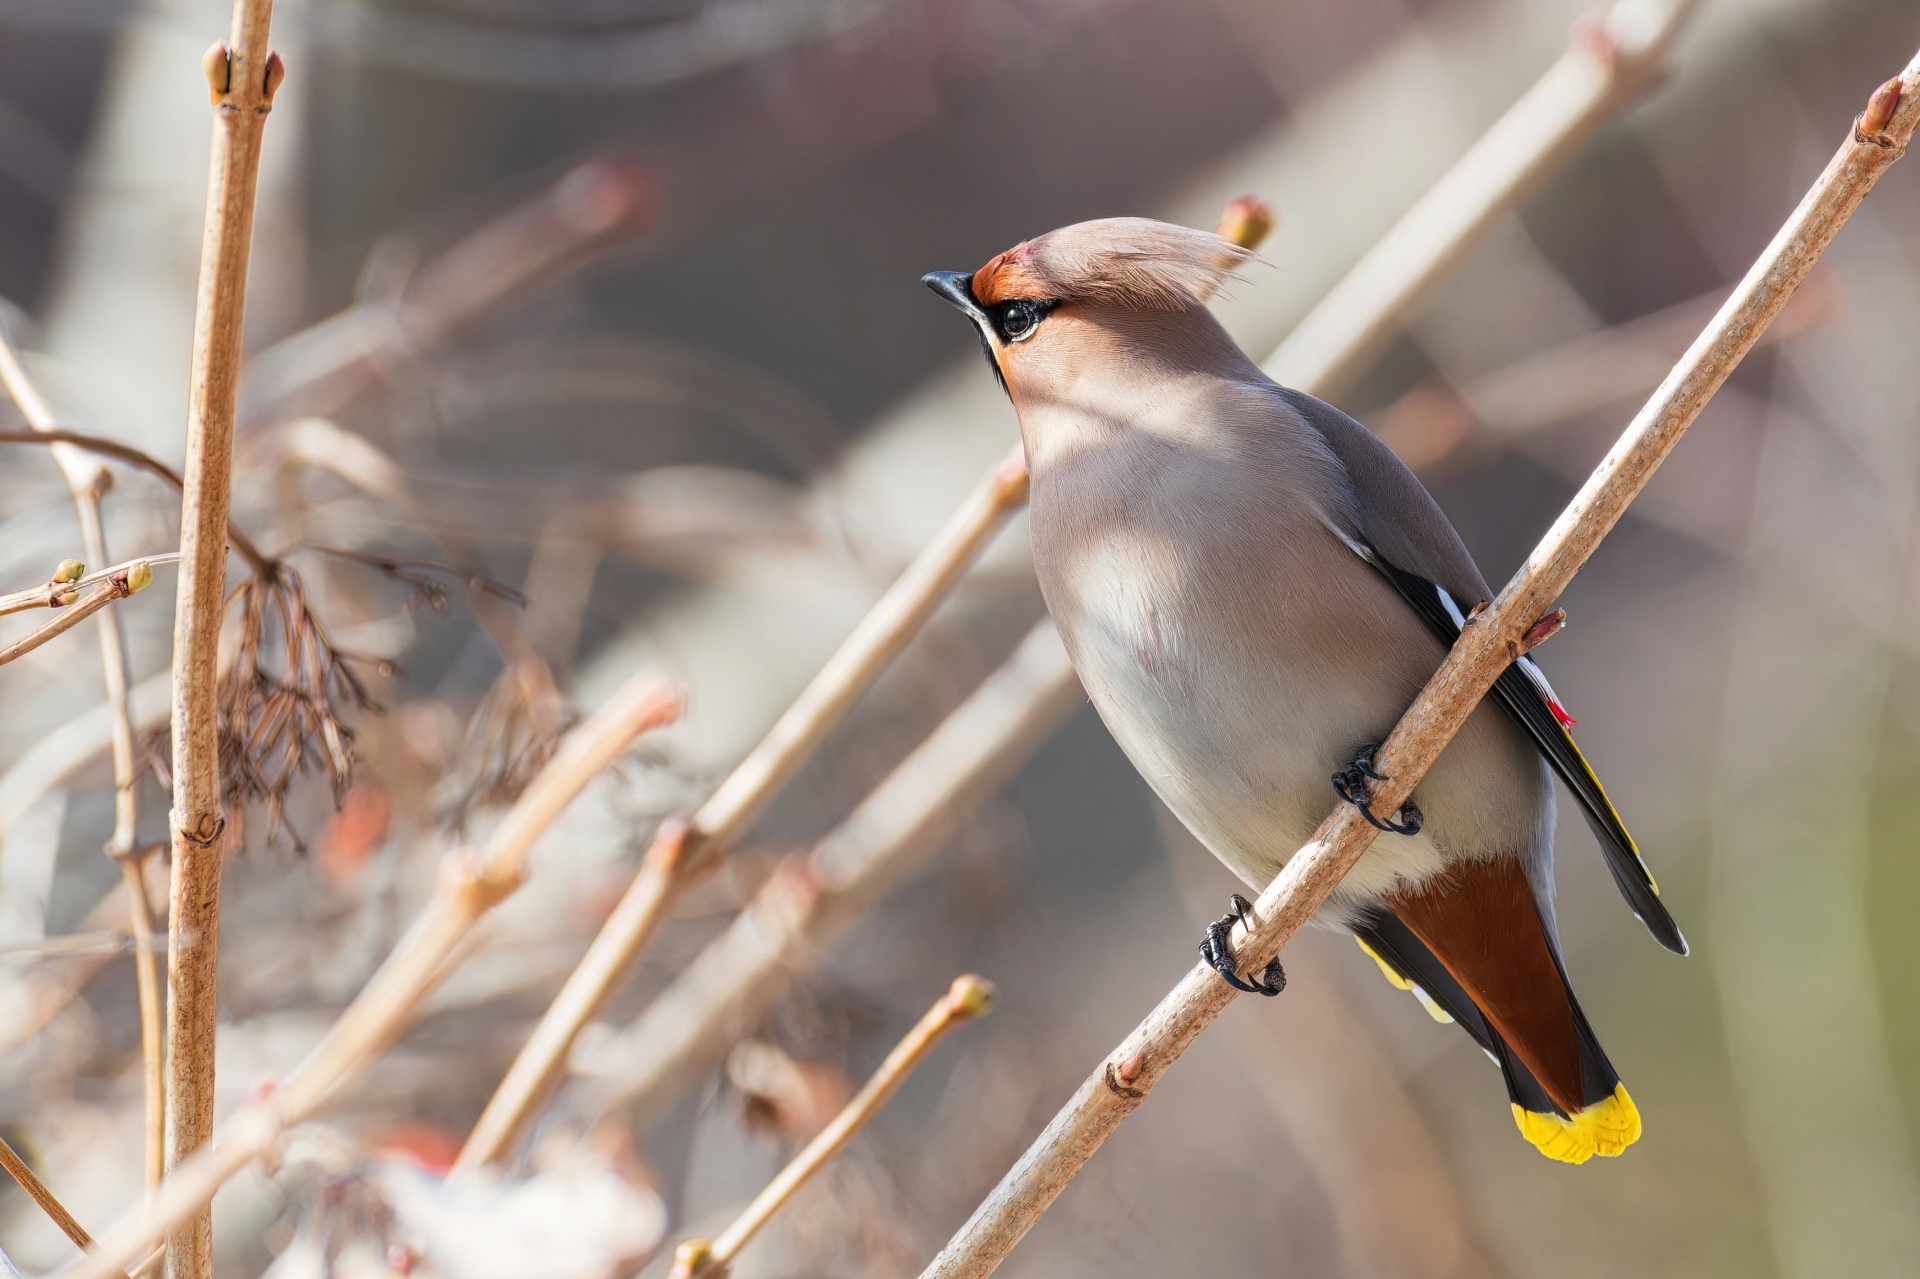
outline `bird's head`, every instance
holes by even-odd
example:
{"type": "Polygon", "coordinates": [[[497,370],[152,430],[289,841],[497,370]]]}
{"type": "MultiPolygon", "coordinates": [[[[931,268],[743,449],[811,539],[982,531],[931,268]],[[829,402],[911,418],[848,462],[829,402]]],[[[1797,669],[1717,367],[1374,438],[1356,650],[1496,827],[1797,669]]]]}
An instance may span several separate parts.
{"type": "Polygon", "coordinates": [[[993,257],[976,272],[935,271],[922,277],[925,284],[973,321],[990,365],[1010,393],[1020,383],[1022,370],[1074,361],[1075,354],[1095,351],[1104,335],[1160,327],[1177,333],[1186,317],[1202,309],[1206,298],[1252,256],[1251,251],[1217,234],[1142,218],[1114,218],[1077,223],[1022,243],[993,257]]]}

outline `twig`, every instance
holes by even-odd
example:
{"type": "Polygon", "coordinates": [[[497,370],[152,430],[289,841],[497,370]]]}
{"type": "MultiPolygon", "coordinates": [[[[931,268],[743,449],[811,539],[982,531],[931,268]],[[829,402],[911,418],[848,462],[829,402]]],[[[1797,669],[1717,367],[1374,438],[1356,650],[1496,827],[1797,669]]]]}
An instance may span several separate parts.
{"type": "Polygon", "coordinates": [[[136,562],[133,569],[113,578],[77,602],[69,605],[51,621],[9,645],[0,648],[0,665],[4,665],[54,639],[113,602],[127,597],[151,582],[151,571],[141,562],[136,562]]]}
{"type": "Polygon", "coordinates": [[[726,1230],[714,1240],[689,1240],[678,1247],[670,1279],[725,1279],[728,1267],[740,1250],[818,1169],[839,1152],[885,1103],[930,1051],[958,1024],[984,1016],[990,1009],[995,987],[978,975],[961,975],[882,1062],[875,1072],[832,1121],[814,1137],[756,1197],[726,1230]]]}
{"type": "MultiPolygon", "coordinates": [[[[44,586],[0,596],[0,617],[37,608],[64,608],[74,603],[80,591],[125,577],[141,577],[150,582],[152,565],[178,562],[178,553],[165,553],[138,558],[89,574],[79,561],[66,560],[44,586]],[[143,575],[137,571],[144,567],[148,570],[143,575]]],[[[145,582],[133,589],[142,589],[145,582]]]]}
{"type": "Polygon", "coordinates": [[[85,1251],[93,1245],[92,1236],[87,1232],[4,1138],[0,1140],[0,1165],[39,1206],[61,1231],[78,1247],[85,1251]]]}
{"type": "MultiPolygon", "coordinates": [[[[143,1172],[149,1187],[163,1176],[165,1127],[162,1012],[157,959],[152,945],[153,925],[144,879],[144,858],[137,847],[138,773],[130,700],[131,673],[116,612],[101,610],[98,624],[104,685],[109,713],[115,792],[115,824],[105,850],[118,863],[127,891],[130,924],[135,945],[136,988],[141,1030],[144,1135],[143,1172]]],[[[54,455],[68,481],[82,535],[83,552],[96,564],[109,558],[100,504],[111,478],[99,465],[81,465],[78,449],[56,445],[54,455]]],[[[42,433],[58,430],[57,420],[10,343],[0,333],[0,380],[31,428],[42,433]]]]}
{"type": "Polygon", "coordinates": [[[926,863],[979,800],[992,793],[1083,703],[1081,690],[1051,622],[1035,627],[1009,658],[878,785],[846,819],[807,853],[784,861],[730,926],[687,966],[642,1015],[574,1068],[583,1076],[568,1108],[592,1115],[617,1105],[645,1115],[693,1075],[713,1064],[784,987],[800,956],[817,953],[872,904],[926,863]]]}
{"type": "Polygon", "coordinates": [[[1619,0],[1602,19],[1577,24],[1566,53],[1453,166],[1343,278],[1263,362],[1263,369],[1283,385],[1312,388],[1325,399],[1337,396],[1369,364],[1416,301],[1456,267],[1503,214],[1519,202],[1598,127],[1663,76],[1672,43],[1699,0],[1619,0]]]}
{"type": "MultiPolygon", "coordinates": [[[[1813,266],[1883,171],[1899,158],[1920,119],[1920,54],[1901,76],[1878,89],[1850,136],[1776,237],[1491,606],[1474,617],[1381,749],[1379,805],[1401,805],[1506,666],[1523,650],[1521,640],[1567,585],[1813,266]]],[[[925,1272],[922,1279],[974,1279],[991,1274],[1093,1153],[1142,1100],[1174,1061],[1232,1000],[1235,992],[1202,963],[1179,983],[1088,1079],[925,1272]]],[[[1289,861],[1255,904],[1253,929],[1238,925],[1232,940],[1242,971],[1258,972],[1325,901],[1378,834],[1351,805],[1341,805],[1289,861]]]]}
{"type": "Polygon", "coordinates": [[[444,858],[435,895],[368,983],[305,1060],[273,1092],[241,1108],[219,1134],[219,1140],[171,1168],[152,1200],[130,1220],[114,1227],[73,1274],[105,1279],[142,1254],[150,1243],[202,1211],[223,1181],[271,1148],[288,1126],[301,1122],[358,1078],[402,1033],[427,995],[453,970],[455,953],[487,912],[517,889],[527,875],[527,856],[535,841],[593,778],[619,758],[638,735],[675,719],[683,705],[679,691],[662,677],[643,670],[607,705],[571,734],[480,849],[458,848],[444,858]]]}
{"type": "MultiPolygon", "coordinates": [[[[285,67],[268,49],[273,0],[235,0],[230,42],[210,48],[203,62],[214,112],[213,147],[197,299],[180,535],[182,566],[177,594],[173,652],[172,779],[167,1086],[167,1166],[172,1169],[211,1139],[214,1119],[219,893],[225,819],[222,800],[217,652],[224,607],[235,404],[256,184],[265,122],[285,67]],[[177,943],[186,932],[198,935],[202,944],[183,950],[177,943]]],[[[168,1267],[173,1279],[213,1279],[211,1212],[203,1211],[174,1230],[168,1240],[168,1267]]]]}

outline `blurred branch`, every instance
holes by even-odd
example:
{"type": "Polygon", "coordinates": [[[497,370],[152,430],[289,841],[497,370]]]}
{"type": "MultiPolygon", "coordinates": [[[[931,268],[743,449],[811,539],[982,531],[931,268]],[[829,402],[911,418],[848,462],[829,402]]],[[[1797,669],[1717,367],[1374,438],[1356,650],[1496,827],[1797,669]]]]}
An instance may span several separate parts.
{"type": "Polygon", "coordinates": [[[540,194],[477,229],[422,268],[400,297],[366,300],[279,343],[249,360],[247,395],[241,409],[244,430],[297,416],[331,413],[358,397],[393,369],[426,358],[467,325],[510,298],[574,266],[615,237],[642,229],[654,219],[656,195],[644,174],[613,161],[596,160],[577,167],[540,194]]]}
{"type": "MultiPolygon", "coordinates": [[[[181,476],[161,461],[132,446],[111,438],[62,428],[36,428],[26,431],[0,429],[0,443],[67,445],[121,461],[162,479],[177,491],[184,491],[184,482],[181,476]]],[[[256,576],[271,576],[275,563],[260,551],[245,534],[229,521],[227,528],[227,542],[245,559],[256,576]]]]}
{"type": "Polygon", "coordinates": [[[636,1021],[574,1065],[584,1087],[568,1108],[594,1114],[617,1105],[649,1113],[688,1078],[710,1065],[784,987],[799,957],[815,953],[932,856],[975,804],[1001,786],[1083,701],[1080,688],[1053,626],[1043,621],[1023,640],[1011,657],[889,774],[843,822],[805,854],[783,861],[736,920],[690,963],[636,1021]]]}
{"type": "MultiPolygon", "coordinates": [[[[230,42],[213,46],[203,61],[213,110],[213,152],[200,264],[179,544],[182,566],[176,598],[173,670],[170,938],[166,1094],[167,1164],[173,1168],[211,1139],[214,1119],[219,895],[225,825],[221,773],[218,642],[224,610],[234,419],[255,196],[264,126],[285,67],[268,48],[272,0],[235,0],[230,42]],[[201,940],[189,950],[178,943],[189,933],[201,940]]],[[[211,1212],[204,1210],[172,1232],[166,1243],[171,1279],[213,1279],[211,1212]]]]}
{"type": "MultiPolygon", "coordinates": [[[[1717,291],[1572,340],[1469,380],[1453,383],[1437,379],[1420,384],[1376,415],[1369,425],[1414,470],[1435,466],[1465,446],[1497,447],[1526,437],[1552,425],[1645,393],[1657,386],[1681,351],[1716,312],[1721,296],[1717,291]]],[[[1760,341],[1763,347],[1794,338],[1828,319],[1837,305],[1832,291],[1818,275],[1807,282],[1760,341]]]]}
{"type": "MultiPolygon", "coordinates": [[[[1899,78],[1881,86],[1829,165],[1753,267],[1493,603],[1474,617],[1380,750],[1378,805],[1402,804],[1505,667],[1525,651],[1524,638],[1594,551],[1823,253],[1882,173],[1901,156],[1920,118],[1920,54],[1899,78]]],[[[1204,963],[1197,964],[1085,1082],[923,1274],[923,1279],[972,1279],[991,1274],[1086,1162],[1187,1048],[1234,998],[1234,991],[1204,963]]],[[[1237,924],[1232,944],[1242,972],[1258,972],[1321,906],[1378,833],[1352,805],[1340,805],[1291,859],[1254,905],[1252,929],[1237,924]]]]}
{"type": "Polygon", "coordinates": [[[1343,278],[1262,363],[1266,372],[1281,384],[1311,389],[1324,398],[1335,398],[1378,354],[1410,308],[1440,279],[1457,267],[1492,227],[1605,122],[1665,76],[1671,46],[1699,0],[1619,0],[1600,19],[1585,19],[1575,27],[1566,53],[1449,170],[1343,278]]]}
{"type": "Polygon", "coordinates": [[[974,974],[960,976],[887,1056],[875,1072],[832,1121],[810,1141],[754,1199],[732,1224],[714,1240],[689,1240],[678,1248],[670,1279],[725,1279],[733,1258],[812,1175],[843,1148],[886,1102],[929,1052],[957,1025],[984,1015],[990,1010],[994,984],[974,974]]]}
{"type": "Polygon", "coordinates": [[[513,1064],[466,1143],[456,1167],[471,1168],[505,1156],[532,1110],[546,1095],[576,1036],[623,977],[655,928],[675,890],[734,843],[860,697],[922,627],[987,544],[1026,499],[1025,459],[1016,451],[967,500],[925,550],[901,574],[764,737],[685,823],[663,824],[632,883],[513,1064]]]}
{"type": "Polygon", "coordinates": [[[525,881],[528,855],[534,843],[592,779],[616,761],[638,735],[676,719],[682,705],[679,691],[652,671],[642,671],[611,702],[570,735],[479,850],[461,847],[446,855],[434,897],[382,965],[311,1053],[276,1089],[243,1107],[223,1129],[218,1141],[170,1169],[157,1194],[133,1219],[115,1227],[74,1274],[107,1279],[156,1239],[203,1210],[221,1184],[255,1158],[268,1152],[288,1126],[301,1122],[354,1081],[401,1036],[425,998],[453,969],[455,953],[481,919],[525,881]]]}

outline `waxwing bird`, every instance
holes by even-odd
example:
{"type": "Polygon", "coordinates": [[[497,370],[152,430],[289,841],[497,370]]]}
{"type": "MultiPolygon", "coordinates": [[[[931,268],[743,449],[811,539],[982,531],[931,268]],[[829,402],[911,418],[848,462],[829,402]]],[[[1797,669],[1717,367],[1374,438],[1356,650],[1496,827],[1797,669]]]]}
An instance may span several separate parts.
{"type": "MultiPolygon", "coordinates": [[[[1558,941],[1551,890],[1555,772],[1583,806],[1627,903],[1667,949],[1687,949],[1623,823],[1567,730],[1572,721],[1530,658],[1510,667],[1396,815],[1368,807],[1371,754],[1440,663],[1470,610],[1493,594],[1454,528],[1422,485],[1371,432],[1329,404],[1272,382],[1230,339],[1200,301],[1250,255],[1223,237],[1151,221],[1113,218],[1066,227],[1003,252],[974,273],[933,272],[924,282],[968,316],[1017,413],[1031,474],[1032,554],[1046,601],[1088,695],[1121,747],[1167,805],[1218,858],[1250,885],[1263,888],[1341,798],[1385,830],[1321,911],[1321,922],[1351,930],[1393,983],[1414,992],[1438,1019],[1456,1021],[1501,1067],[1520,1131],[1548,1157],[1571,1162],[1620,1153],[1640,1135],[1640,1117],[1572,995],[1558,941]]],[[[1238,978],[1225,935],[1231,916],[1210,928],[1202,954],[1237,987],[1275,994],[1284,978],[1276,963],[1252,983],[1238,978]]]]}

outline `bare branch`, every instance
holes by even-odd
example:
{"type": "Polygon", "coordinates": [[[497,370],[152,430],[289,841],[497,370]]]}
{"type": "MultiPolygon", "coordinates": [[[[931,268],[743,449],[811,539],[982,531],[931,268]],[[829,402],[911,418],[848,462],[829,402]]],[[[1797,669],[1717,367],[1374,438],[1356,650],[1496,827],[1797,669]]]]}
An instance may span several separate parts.
{"type": "MultiPolygon", "coordinates": [[[[176,599],[172,733],[172,879],[170,895],[167,1089],[167,1165],[176,1167],[212,1138],[217,1017],[217,939],[223,830],[217,652],[224,606],[235,406],[256,186],[265,122],[285,70],[278,56],[268,53],[272,0],[235,0],[230,42],[210,48],[203,62],[215,121],[196,314],[180,536],[182,567],[176,599]],[[187,933],[201,942],[188,950],[178,944],[187,933]]],[[[212,1279],[212,1214],[204,1210],[168,1238],[168,1266],[173,1279],[212,1279]]]]}
{"type": "Polygon", "coordinates": [[[1413,305],[1466,257],[1498,220],[1586,140],[1597,127],[1632,102],[1665,74],[1670,47],[1699,0],[1619,0],[1600,21],[1584,20],[1575,27],[1567,52],[1502,116],[1341,280],[1262,363],[1266,372],[1283,385],[1312,388],[1323,397],[1335,397],[1373,360],[1413,305]]]}
{"type": "Polygon", "coordinates": [[[24,1161],[9,1143],[0,1138],[0,1165],[73,1243],[83,1250],[91,1248],[93,1241],[90,1235],[24,1161]]]}
{"type": "Polygon", "coordinates": [[[574,1061],[580,1092],[566,1106],[591,1115],[617,1105],[646,1115],[697,1073],[714,1063],[784,987],[799,957],[819,952],[874,903],[927,862],[975,804],[1003,784],[1084,700],[1052,623],[1043,622],[1029,633],[1011,657],[889,774],[845,820],[806,854],[783,861],[742,912],[637,1020],[596,1050],[589,1061],[574,1061]]]}
{"type": "MultiPolygon", "coordinates": [[[[1384,781],[1375,801],[1394,809],[1404,801],[1506,666],[1521,652],[1528,635],[1812,268],[1882,172],[1900,157],[1920,120],[1920,59],[1918,54],[1900,79],[1883,86],[1842,147],[1767,249],[1491,606],[1470,619],[1447,657],[1376,756],[1384,781]]],[[[976,1279],[992,1273],[1083,1165],[1235,994],[1206,964],[1198,964],[1103,1062],[923,1274],[923,1279],[976,1279]]],[[[1243,972],[1259,972],[1322,904],[1378,834],[1353,806],[1341,805],[1287,864],[1254,906],[1252,930],[1238,924],[1232,941],[1243,972]]]]}
{"type": "Polygon", "coordinates": [[[992,983],[974,974],[961,975],[887,1056],[876,1071],[832,1121],[809,1141],[721,1235],[712,1240],[688,1240],[678,1248],[670,1279],[724,1279],[732,1259],[813,1174],[844,1147],[886,1103],[897,1088],[953,1027],[988,1013],[995,990],[992,983]]]}

